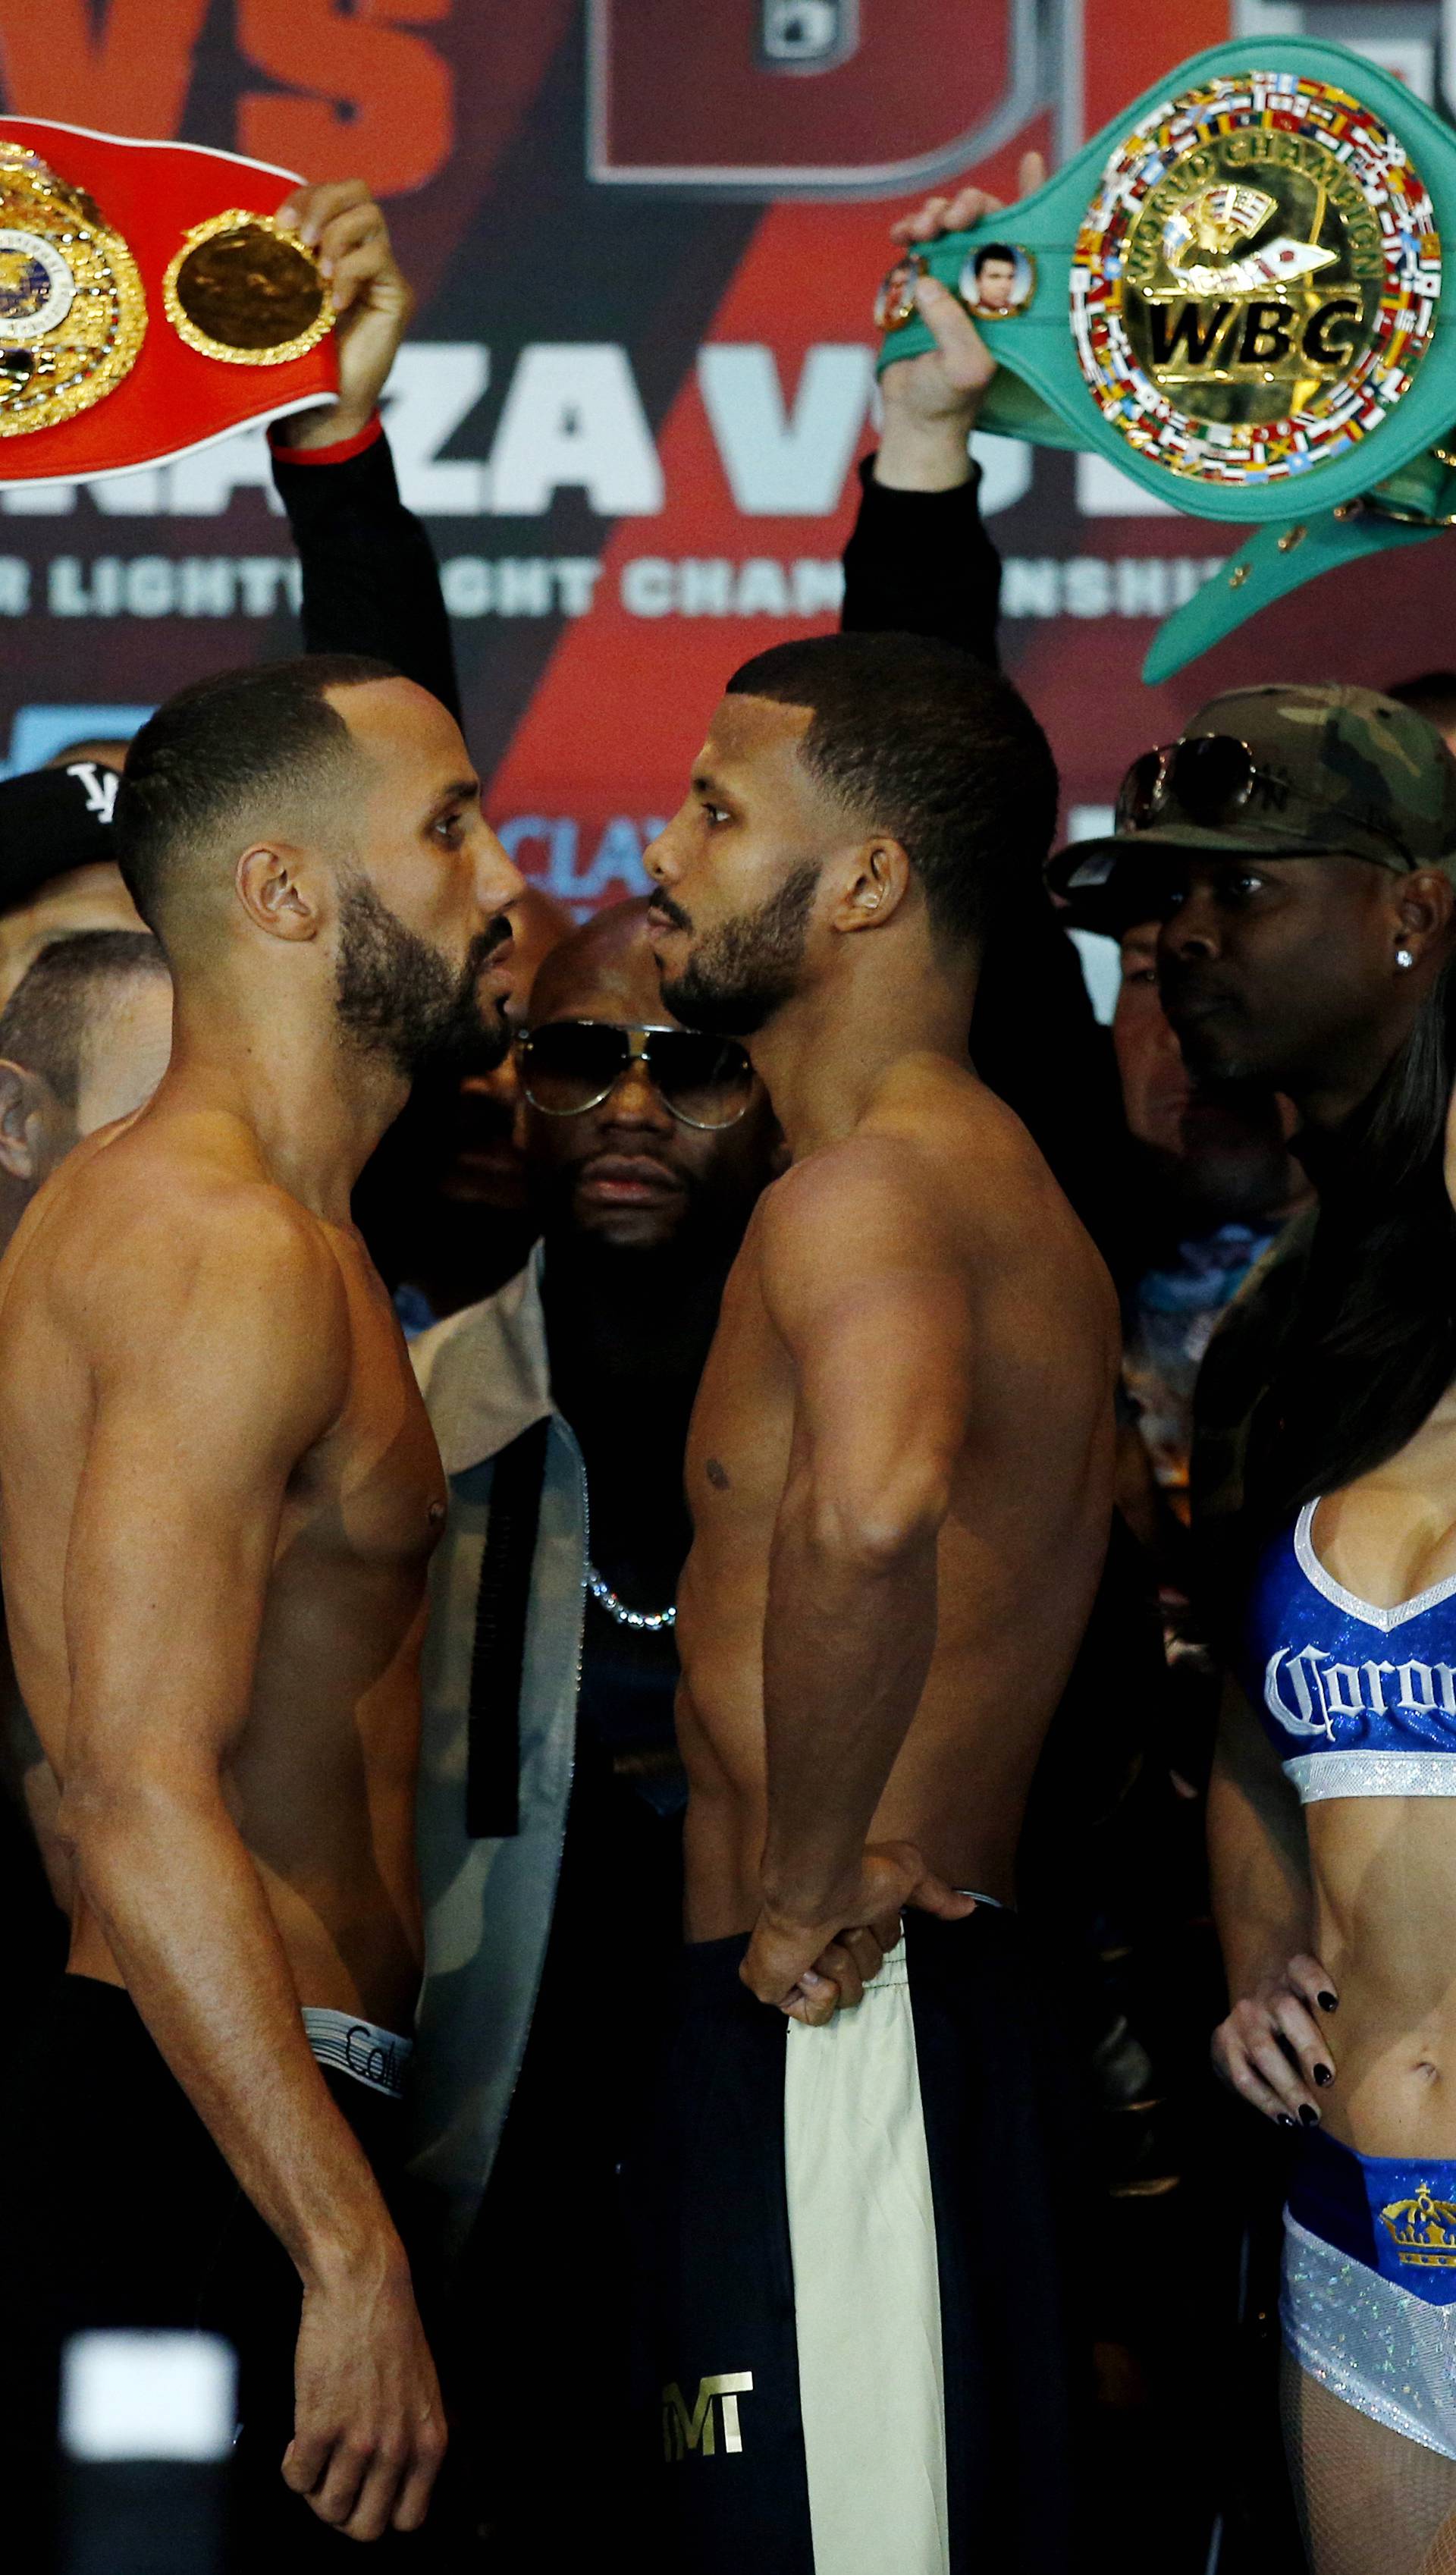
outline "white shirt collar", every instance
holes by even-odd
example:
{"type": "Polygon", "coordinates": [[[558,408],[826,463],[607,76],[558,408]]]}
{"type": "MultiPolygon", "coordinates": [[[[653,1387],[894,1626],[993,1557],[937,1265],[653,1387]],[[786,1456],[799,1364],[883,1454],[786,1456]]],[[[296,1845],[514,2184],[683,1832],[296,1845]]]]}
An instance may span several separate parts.
{"type": "Polygon", "coordinates": [[[453,1475],[499,1454],[524,1429],[553,1410],[541,1286],[542,1248],[538,1245],[525,1269],[489,1298],[461,1310],[424,1333],[411,1344],[411,1354],[448,1474],[453,1475]]]}

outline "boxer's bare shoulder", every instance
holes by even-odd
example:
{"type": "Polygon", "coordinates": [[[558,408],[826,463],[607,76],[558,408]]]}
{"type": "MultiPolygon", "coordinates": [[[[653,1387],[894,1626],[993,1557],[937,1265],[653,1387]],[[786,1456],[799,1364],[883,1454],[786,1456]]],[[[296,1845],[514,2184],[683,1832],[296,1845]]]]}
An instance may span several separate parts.
{"type": "Polygon", "coordinates": [[[1115,1301],[1100,1260],[1018,1118],[972,1074],[940,1058],[910,1058],[892,1069],[852,1133],[803,1159],[764,1196],[760,1236],[764,1291],[797,1294],[817,1280],[827,1287],[845,1255],[856,1271],[883,1278],[948,1270],[974,1301],[1016,1280],[1043,1315],[1064,1307],[1070,1327],[1095,1339],[1115,1330],[1115,1301]]]}
{"type": "Polygon", "coordinates": [[[267,1344],[268,1392],[250,1407],[272,1416],[279,1435],[313,1445],[344,1401],[349,1363],[349,1302],[329,1229],[269,1177],[236,1121],[153,1119],[142,1116],[80,1147],[33,1202],[0,1268],[0,1511],[12,1518],[15,1498],[63,1508],[103,1409],[135,1399],[160,1420],[195,1402],[216,1422],[231,1408],[255,1339],[267,1344]]]}

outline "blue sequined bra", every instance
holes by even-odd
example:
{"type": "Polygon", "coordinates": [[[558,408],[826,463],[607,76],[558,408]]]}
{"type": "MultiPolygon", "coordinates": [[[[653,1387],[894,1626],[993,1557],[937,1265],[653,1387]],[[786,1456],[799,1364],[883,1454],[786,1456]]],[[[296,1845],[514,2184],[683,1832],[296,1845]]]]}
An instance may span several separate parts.
{"type": "Polygon", "coordinates": [[[1245,1631],[1245,1684],[1301,1802],[1355,1796],[1456,1796],[1456,1575],[1391,1608],[1378,1607],[1350,1592],[1320,1565],[1310,1537],[1317,1502],[1304,1505],[1295,1524],[1264,1553],[1251,1588],[1245,1631]]]}

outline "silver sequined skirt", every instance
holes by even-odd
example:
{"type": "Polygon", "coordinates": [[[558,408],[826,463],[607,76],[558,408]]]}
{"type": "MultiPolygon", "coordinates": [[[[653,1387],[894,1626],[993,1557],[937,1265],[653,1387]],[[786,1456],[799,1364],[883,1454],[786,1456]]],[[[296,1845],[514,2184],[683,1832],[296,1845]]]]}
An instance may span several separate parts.
{"type": "Polygon", "coordinates": [[[1286,2213],[1280,2314],[1284,2343],[1299,2366],[1360,2412],[1419,2444],[1456,2460],[1456,2304],[1432,2305],[1320,2239],[1286,2213]]]}

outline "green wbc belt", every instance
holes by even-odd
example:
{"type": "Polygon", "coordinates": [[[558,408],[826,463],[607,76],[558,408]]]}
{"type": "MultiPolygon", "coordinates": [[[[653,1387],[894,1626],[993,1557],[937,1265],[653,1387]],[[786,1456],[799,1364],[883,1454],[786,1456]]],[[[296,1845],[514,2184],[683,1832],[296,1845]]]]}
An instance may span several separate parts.
{"type": "Polygon", "coordinates": [[[1456,134],[1401,83],[1346,48],[1299,37],[1215,46],[1182,65],[1089,143],[1043,188],[976,228],[923,246],[892,269],[877,298],[881,368],[934,346],[912,300],[915,276],[929,271],[958,295],[984,331],[999,367],[979,414],[984,431],[1097,453],[1185,513],[1256,526],[1237,559],[1162,626],[1144,666],[1148,680],[1165,678],[1271,601],[1333,566],[1456,523],[1456,295],[1443,303],[1442,237],[1456,241],[1456,134]]]}

